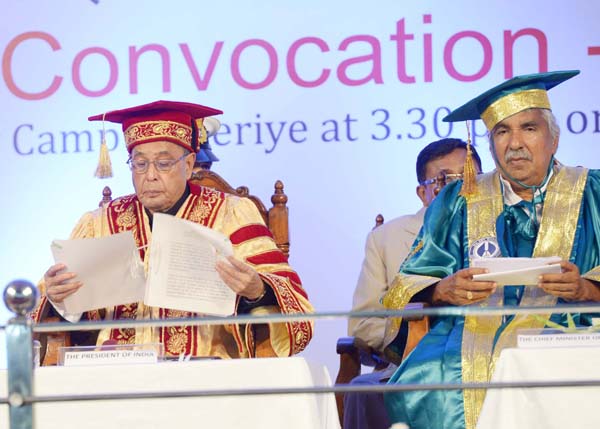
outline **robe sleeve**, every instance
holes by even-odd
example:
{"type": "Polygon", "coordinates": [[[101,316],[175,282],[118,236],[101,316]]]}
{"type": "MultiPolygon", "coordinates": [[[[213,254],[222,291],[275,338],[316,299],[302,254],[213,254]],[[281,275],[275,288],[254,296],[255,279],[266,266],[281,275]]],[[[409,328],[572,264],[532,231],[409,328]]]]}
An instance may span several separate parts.
{"type": "Polygon", "coordinates": [[[576,247],[573,253],[574,262],[578,266],[583,277],[589,280],[600,282],[600,170],[589,170],[588,177],[583,197],[583,205],[578,226],[577,236],[575,240],[576,247]]]}
{"type": "MultiPolygon", "coordinates": [[[[227,196],[224,204],[215,220],[214,228],[222,231],[225,235],[229,236],[234,248],[234,255],[255,269],[267,287],[271,288],[277,300],[277,305],[262,306],[251,309],[250,314],[261,315],[277,313],[286,314],[301,314],[313,312],[313,308],[309,301],[298,274],[288,264],[287,258],[277,247],[270,232],[253,202],[246,198],[227,196]]],[[[269,329],[265,341],[258,345],[261,335],[254,324],[245,327],[242,337],[250,353],[255,350],[257,355],[288,356],[298,353],[304,349],[312,337],[313,325],[312,321],[295,321],[284,323],[270,323],[262,328],[269,329]]]]}

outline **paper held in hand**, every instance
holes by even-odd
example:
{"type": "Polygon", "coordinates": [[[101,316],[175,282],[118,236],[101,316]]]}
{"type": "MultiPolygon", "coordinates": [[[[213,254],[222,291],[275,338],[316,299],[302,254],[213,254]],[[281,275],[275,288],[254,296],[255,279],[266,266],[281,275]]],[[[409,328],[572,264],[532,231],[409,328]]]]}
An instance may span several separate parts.
{"type": "Polygon", "coordinates": [[[489,272],[485,274],[474,275],[472,280],[481,281],[495,281],[499,286],[512,285],[537,285],[539,282],[539,276],[543,274],[554,273],[561,273],[561,268],[558,263],[562,260],[557,256],[541,257],[534,258],[512,257],[488,258],[474,259],[470,262],[472,267],[488,268],[489,272]]]}
{"type": "Polygon", "coordinates": [[[145,304],[153,306],[216,315],[229,315],[234,314],[236,295],[221,279],[215,268],[217,259],[233,255],[232,244],[226,236],[210,228],[169,215],[156,213],[153,220],[153,229],[148,276],[145,295],[145,304]]]}
{"type": "Polygon", "coordinates": [[[84,284],[78,291],[64,300],[64,306],[67,314],[78,314],[90,310],[143,301],[145,305],[215,315],[232,315],[235,308],[235,294],[221,279],[215,269],[217,258],[233,255],[233,248],[228,238],[222,234],[204,226],[168,215],[156,213],[153,219],[152,241],[149,248],[148,279],[145,278],[143,265],[131,231],[102,238],[67,240],[54,240],[51,247],[55,261],[64,263],[69,271],[77,274],[76,279],[84,284]]]}
{"type": "Polygon", "coordinates": [[[104,238],[76,239],[72,240],[53,240],[51,250],[56,263],[65,263],[68,271],[78,274],[74,281],[80,281],[84,284],[78,291],[64,299],[63,303],[65,311],[68,315],[80,314],[85,311],[102,308],[111,307],[115,305],[142,301],[144,296],[145,275],[143,266],[133,236],[131,232],[124,232],[104,238]]]}

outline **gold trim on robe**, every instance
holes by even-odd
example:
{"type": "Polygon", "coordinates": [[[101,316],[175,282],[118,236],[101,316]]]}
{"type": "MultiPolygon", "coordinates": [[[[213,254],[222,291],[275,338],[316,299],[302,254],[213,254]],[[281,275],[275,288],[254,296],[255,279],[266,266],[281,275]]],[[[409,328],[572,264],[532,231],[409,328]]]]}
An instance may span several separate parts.
{"type": "MultiPolygon", "coordinates": [[[[564,260],[569,260],[573,244],[584,189],[587,178],[587,169],[561,166],[548,183],[540,227],[532,257],[557,256],[564,260]]],[[[494,337],[502,322],[502,317],[466,316],[463,333],[462,354],[462,379],[463,383],[489,381],[500,352],[505,348],[515,345],[517,331],[526,328],[542,328],[551,315],[540,318],[526,315],[516,315],[504,329],[494,345],[494,337]]],[[[503,209],[502,194],[499,183],[498,172],[484,174],[478,186],[479,200],[476,196],[467,202],[467,219],[469,247],[477,240],[484,237],[496,237],[495,221],[503,209]]],[[[475,428],[485,394],[482,389],[464,391],[464,405],[465,425],[467,429],[475,428]]],[[[551,306],[556,304],[557,298],[536,287],[527,287],[519,306],[551,306]]],[[[499,288],[490,298],[479,305],[483,307],[501,305],[503,289],[499,288]]]]}
{"type": "MultiPolygon", "coordinates": [[[[229,237],[236,236],[233,255],[252,266],[267,285],[273,289],[278,305],[254,308],[250,314],[266,314],[279,312],[285,314],[309,313],[313,311],[298,276],[288,264],[287,259],[277,247],[253,202],[248,199],[225,194],[209,188],[191,186],[191,193],[176,215],[214,229],[229,237]]],[[[228,358],[260,356],[254,342],[254,337],[247,325],[229,325],[215,326],[178,326],[174,327],[101,330],[97,341],[99,345],[110,338],[120,343],[163,343],[167,355],[177,356],[182,353],[197,356],[213,356],[228,358]]],[[[93,212],[85,214],[73,231],[70,238],[84,238],[101,237],[124,231],[131,231],[147,268],[151,235],[149,220],[141,204],[134,194],[116,199],[93,212]]],[[[260,349],[267,356],[288,356],[302,351],[312,338],[313,326],[312,321],[296,321],[268,325],[267,347],[263,344],[260,349]]],[[[130,319],[163,319],[201,316],[194,313],[146,306],[140,302],[105,309],[107,320],[130,319]]],[[[99,312],[89,312],[94,320],[98,320],[99,312]]],[[[43,280],[39,287],[44,291],[43,280]]]]}
{"type": "MultiPolygon", "coordinates": [[[[498,175],[492,172],[479,176],[475,194],[471,195],[467,201],[467,232],[469,249],[479,239],[486,237],[496,237],[495,223],[497,218],[503,210],[503,200],[498,175]]],[[[488,377],[487,371],[489,367],[485,354],[481,354],[481,350],[491,350],[494,335],[501,322],[501,317],[496,316],[492,317],[466,317],[464,323],[462,346],[462,381],[466,383],[488,377]]],[[[467,428],[474,428],[485,391],[480,390],[467,389],[463,391],[465,423],[467,428]]],[[[503,290],[499,287],[489,299],[473,305],[482,307],[502,305],[502,298],[503,290]]]]}
{"type": "Polygon", "coordinates": [[[582,277],[592,281],[599,282],[600,282],[600,266],[592,269],[586,273],[582,275],[582,277]]]}
{"type": "MultiPolygon", "coordinates": [[[[382,303],[386,309],[399,310],[404,308],[409,303],[413,296],[430,286],[440,281],[438,277],[423,276],[407,275],[399,272],[394,278],[389,290],[382,299],[382,303]]],[[[402,317],[397,317],[393,318],[387,318],[383,344],[385,350],[397,336],[401,327],[402,317]]]]}

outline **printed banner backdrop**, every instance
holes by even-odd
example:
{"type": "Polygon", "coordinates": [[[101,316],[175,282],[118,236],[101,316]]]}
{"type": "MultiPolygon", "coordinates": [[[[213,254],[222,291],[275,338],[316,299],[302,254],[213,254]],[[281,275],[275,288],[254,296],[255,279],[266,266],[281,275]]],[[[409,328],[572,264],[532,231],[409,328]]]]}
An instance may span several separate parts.
{"type": "MultiPolygon", "coordinates": [[[[581,75],[549,92],[562,131],[558,159],[567,164],[600,168],[600,87],[600,35],[595,17],[600,16],[600,2],[583,0],[550,3],[542,0],[419,2],[378,1],[369,6],[360,1],[271,1],[237,2],[77,0],[1,1],[0,42],[2,57],[0,149],[3,207],[1,213],[0,286],[20,277],[37,283],[51,263],[50,240],[67,237],[81,214],[97,207],[103,186],[110,186],[114,197],[133,192],[122,135],[115,124],[107,125],[107,138],[116,175],[105,181],[94,178],[102,124],[86,122],[89,115],[163,99],[195,102],[223,109],[221,132],[210,142],[220,161],[212,167],[235,186],[243,184],[268,203],[276,179],[282,180],[290,202],[291,263],[298,271],[317,311],[349,310],[363,256],[364,240],[379,212],[388,219],[417,210],[415,156],[427,143],[448,136],[466,138],[466,126],[441,122],[449,110],[513,75],[560,69],[581,69],[581,75]]],[[[337,372],[336,339],[346,334],[346,319],[317,323],[315,337],[305,355],[337,372]]],[[[485,171],[493,168],[482,123],[475,123],[471,131],[483,157],[485,171]]],[[[2,309],[2,323],[10,316],[2,309]]]]}

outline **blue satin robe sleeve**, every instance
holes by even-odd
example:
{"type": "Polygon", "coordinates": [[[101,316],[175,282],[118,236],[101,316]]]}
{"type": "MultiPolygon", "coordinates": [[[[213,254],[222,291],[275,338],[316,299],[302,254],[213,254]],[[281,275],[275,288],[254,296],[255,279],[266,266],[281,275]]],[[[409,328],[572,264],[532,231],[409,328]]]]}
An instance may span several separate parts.
{"type": "Polygon", "coordinates": [[[405,274],[422,275],[443,278],[468,265],[467,241],[466,220],[466,208],[465,199],[461,196],[457,196],[461,188],[462,181],[457,181],[443,188],[439,194],[426,211],[423,226],[413,246],[421,247],[418,251],[413,253],[401,266],[400,271],[405,274]],[[441,223],[440,219],[445,219],[441,223]]]}
{"type": "Polygon", "coordinates": [[[600,265],[600,170],[589,170],[587,182],[583,197],[582,210],[576,231],[575,244],[572,253],[571,262],[572,260],[579,268],[582,275],[600,265]]]}

